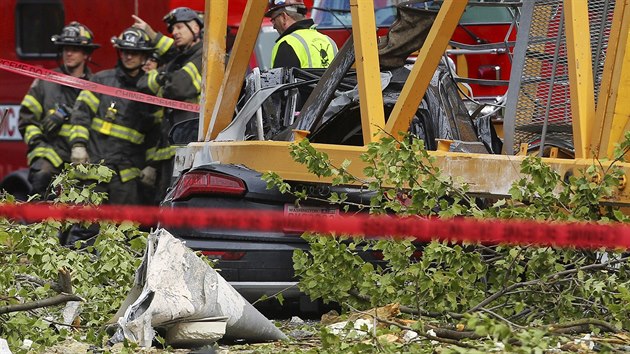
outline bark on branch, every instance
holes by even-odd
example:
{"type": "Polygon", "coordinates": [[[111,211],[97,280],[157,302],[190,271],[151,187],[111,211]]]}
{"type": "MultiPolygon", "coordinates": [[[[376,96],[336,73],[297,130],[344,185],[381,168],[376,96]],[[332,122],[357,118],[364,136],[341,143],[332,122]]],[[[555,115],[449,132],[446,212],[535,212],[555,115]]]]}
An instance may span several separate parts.
{"type": "Polygon", "coordinates": [[[49,284],[51,289],[52,289],[59,293],[58,295],[45,299],[19,304],[9,305],[0,307],[0,314],[4,314],[14,312],[33,310],[33,309],[58,305],[71,301],[85,301],[82,297],[72,294],[71,276],[70,271],[63,268],[59,270],[59,279],[57,284],[43,280],[39,278],[28,275],[19,275],[15,278],[26,280],[42,286],[49,284]]]}
{"type": "Polygon", "coordinates": [[[578,320],[564,323],[548,325],[548,330],[553,333],[562,334],[568,334],[587,333],[591,331],[591,326],[595,326],[607,332],[618,333],[622,332],[611,324],[605,321],[591,318],[585,318],[578,320]]]}
{"type": "MultiPolygon", "coordinates": [[[[471,313],[477,311],[505,294],[519,288],[537,284],[544,283],[544,279],[535,279],[529,281],[516,283],[504,288],[488,297],[467,311],[467,313],[471,313]]],[[[555,282],[561,277],[578,273],[581,269],[582,271],[591,270],[597,270],[604,269],[616,264],[626,262],[630,259],[630,257],[625,257],[617,260],[613,260],[605,263],[592,264],[587,266],[566,270],[560,271],[549,276],[546,278],[555,282]]]]}

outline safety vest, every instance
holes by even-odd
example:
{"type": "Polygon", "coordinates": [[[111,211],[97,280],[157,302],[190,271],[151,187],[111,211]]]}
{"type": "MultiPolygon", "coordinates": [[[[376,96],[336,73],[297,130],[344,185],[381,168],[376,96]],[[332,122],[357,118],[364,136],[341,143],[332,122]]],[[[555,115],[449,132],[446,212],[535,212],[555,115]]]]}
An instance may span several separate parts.
{"type": "Polygon", "coordinates": [[[325,68],[329,66],[337,52],[337,48],[336,44],[332,39],[316,30],[314,26],[307,29],[299,29],[283,37],[277,42],[272,51],[272,68],[274,65],[278,48],[281,43],[285,42],[291,46],[299,59],[301,68],[325,68]]]}

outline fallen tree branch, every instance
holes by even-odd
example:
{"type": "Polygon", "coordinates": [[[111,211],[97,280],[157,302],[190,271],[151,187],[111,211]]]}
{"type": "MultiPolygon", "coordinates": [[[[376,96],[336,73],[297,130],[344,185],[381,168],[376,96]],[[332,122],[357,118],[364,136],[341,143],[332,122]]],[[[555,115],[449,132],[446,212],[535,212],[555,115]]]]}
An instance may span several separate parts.
{"type": "Polygon", "coordinates": [[[16,274],[14,279],[21,281],[25,281],[33,283],[43,287],[47,285],[53,290],[58,293],[62,293],[63,291],[62,287],[57,283],[52,282],[50,281],[46,281],[37,277],[31,275],[23,274],[16,274]]]}
{"type": "Polygon", "coordinates": [[[82,297],[72,294],[71,277],[71,272],[67,269],[63,268],[59,270],[59,279],[57,284],[43,280],[34,276],[26,275],[20,275],[20,278],[43,286],[49,284],[50,288],[58,292],[58,295],[45,299],[19,304],[9,305],[0,307],[0,314],[4,314],[13,312],[26,311],[44,307],[59,305],[71,301],[85,301],[82,297]]]}
{"type": "Polygon", "coordinates": [[[502,321],[508,324],[509,328],[513,330],[513,328],[524,329],[526,329],[526,327],[517,324],[512,322],[511,321],[488,309],[482,308],[479,309],[483,312],[485,312],[502,321]]]}
{"type": "Polygon", "coordinates": [[[553,333],[564,334],[569,333],[571,334],[591,332],[590,326],[596,326],[605,331],[614,333],[618,333],[622,332],[611,324],[605,321],[592,318],[585,318],[582,319],[565,323],[547,325],[548,330],[553,333]]]}
{"type": "MultiPolygon", "coordinates": [[[[428,317],[435,318],[441,317],[448,316],[455,319],[460,319],[464,317],[462,314],[453,312],[430,312],[423,309],[415,309],[407,306],[401,305],[399,308],[400,312],[408,314],[428,317]]],[[[349,290],[349,294],[357,299],[371,303],[371,297],[368,295],[361,294],[355,289],[349,290]]]]}
{"type": "MultiPolygon", "coordinates": [[[[373,318],[377,321],[389,325],[393,325],[399,328],[406,330],[412,331],[420,336],[430,340],[434,340],[442,343],[454,345],[466,348],[475,348],[475,347],[466,343],[462,343],[457,340],[461,339],[465,339],[470,337],[454,338],[449,338],[451,337],[440,335],[442,334],[451,332],[464,333],[450,330],[444,330],[444,329],[428,325],[423,325],[423,327],[434,331],[436,335],[435,336],[424,333],[419,332],[411,327],[392,321],[378,317],[371,313],[367,311],[362,311],[355,309],[351,307],[353,311],[369,316],[373,318]]],[[[475,334],[471,332],[473,335],[475,334]]]]}
{"type": "MultiPolygon", "coordinates": [[[[528,281],[515,283],[491,295],[470,309],[465,312],[469,313],[477,311],[505,294],[518,288],[543,283],[543,279],[536,279],[528,281]]],[[[592,264],[587,266],[566,270],[560,271],[549,276],[546,278],[556,280],[563,276],[574,274],[580,271],[605,269],[610,266],[630,260],[630,257],[626,257],[616,260],[612,260],[608,262],[599,264],[592,264]]]]}
{"type": "Polygon", "coordinates": [[[33,309],[58,305],[70,301],[85,301],[81,297],[71,294],[62,293],[53,297],[49,298],[26,303],[21,304],[9,305],[0,307],[0,314],[3,314],[13,312],[32,310],[33,309]]]}

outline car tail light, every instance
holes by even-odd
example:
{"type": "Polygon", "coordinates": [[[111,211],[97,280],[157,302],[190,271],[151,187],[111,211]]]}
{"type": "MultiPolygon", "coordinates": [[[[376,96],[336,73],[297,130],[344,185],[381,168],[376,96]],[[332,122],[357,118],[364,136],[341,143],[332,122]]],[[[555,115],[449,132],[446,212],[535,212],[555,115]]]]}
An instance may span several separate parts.
{"type": "Polygon", "coordinates": [[[201,253],[211,259],[216,260],[234,261],[242,259],[245,255],[247,253],[243,252],[237,252],[217,251],[201,251],[201,253]]]}
{"type": "Polygon", "coordinates": [[[201,194],[205,195],[212,194],[241,196],[247,191],[244,182],[240,179],[235,177],[207,171],[193,171],[184,174],[179,180],[173,193],[173,200],[180,200],[196,194],[201,194]]]}

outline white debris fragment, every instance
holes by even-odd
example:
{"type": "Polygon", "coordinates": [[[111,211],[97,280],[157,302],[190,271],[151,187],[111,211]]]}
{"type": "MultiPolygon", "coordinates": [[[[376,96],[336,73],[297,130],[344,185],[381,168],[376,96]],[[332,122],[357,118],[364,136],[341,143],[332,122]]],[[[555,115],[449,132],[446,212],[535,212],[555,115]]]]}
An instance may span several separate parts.
{"type": "Polygon", "coordinates": [[[413,340],[417,338],[419,335],[417,332],[409,330],[405,330],[404,332],[403,339],[405,343],[408,343],[413,340]]]}
{"type": "Polygon", "coordinates": [[[26,350],[28,350],[32,347],[33,341],[29,339],[24,339],[22,344],[20,348],[26,350]]]}
{"type": "Polygon", "coordinates": [[[10,349],[6,340],[2,338],[0,338],[0,354],[12,354],[11,350],[10,349]]]}
{"type": "Polygon", "coordinates": [[[352,327],[348,328],[348,321],[339,322],[327,326],[333,334],[337,335],[344,334],[348,338],[358,338],[367,335],[366,331],[371,331],[373,327],[372,321],[364,319],[359,319],[354,322],[352,327]]]}

